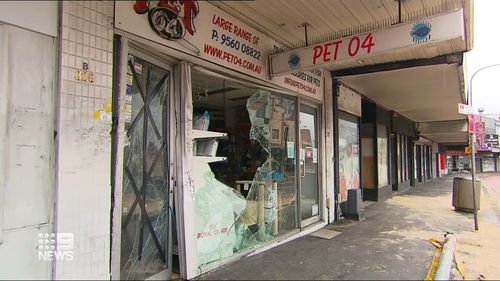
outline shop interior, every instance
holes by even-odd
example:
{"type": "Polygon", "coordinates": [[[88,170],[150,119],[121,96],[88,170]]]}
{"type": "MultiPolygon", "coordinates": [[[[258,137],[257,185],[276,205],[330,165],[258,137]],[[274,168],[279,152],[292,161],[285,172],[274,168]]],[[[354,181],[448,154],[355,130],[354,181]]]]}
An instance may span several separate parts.
{"type": "MultiPolygon", "coordinates": [[[[194,156],[210,156],[225,157],[228,161],[217,161],[225,158],[218,158],[209,163],[211,169],[214,173],[217,180],[230,187],[236,188],[237,182],[243,182],[253,181],[257,170],[267,159],[267,153],[258,141],[250,139],[251,122],[246,105],[249,98],[260,89],[252,88],[236,82],[215,77],[192,70],[193,129],[205,131],[225,133],[227,137],[209,140],[213,143],[217,141],[217,145],[206,149],[204,140],[198,140],[194,148],[194,156]],[[197,121],[204,116],[208,116],[208,126],[197,121]]],[[[244,196],[248,195],[248,187],[244,187],[241,192],[244,196]]]]}
{"type": "Polygon", "coordinates": [[[245,250],[271,240],[275,237],[297,228],[296,179],[295,148],[295,100],[281,97],[237,81],[192,70],[193,136],[194,134],[192,168],[196,174],[200,170],[210,170],[213,174],[213,179],[203,185],[195,180],[196,190],[196,219],[198,234],[198,257],[200,266],[219,261],[245,250]],[[220,221],[214,222],[214,217],[221,217],[220,221]],[[223,231],[226,235],[217,235],[223,231]]]}

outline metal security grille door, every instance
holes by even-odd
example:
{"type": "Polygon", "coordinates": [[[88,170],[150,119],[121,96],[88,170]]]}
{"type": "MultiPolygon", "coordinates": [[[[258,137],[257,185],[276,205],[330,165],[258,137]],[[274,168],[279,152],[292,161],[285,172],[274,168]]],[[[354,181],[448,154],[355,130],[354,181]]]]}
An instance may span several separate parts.
{"type": "Polygon", "coordinates": [[[123,209],[122,220],[121,265],[121,279],[129,279],[142,280],[164,271],[169,272],[170,256],[170,230],[171,220],[170,179],[168,147],[168,102],[171,76],[171,72],[139,58],[129,55],[128,60],[127,83],[125,113],[125,126],[127,137],[124,149],[123,195],[122,200],[123,209]]]}

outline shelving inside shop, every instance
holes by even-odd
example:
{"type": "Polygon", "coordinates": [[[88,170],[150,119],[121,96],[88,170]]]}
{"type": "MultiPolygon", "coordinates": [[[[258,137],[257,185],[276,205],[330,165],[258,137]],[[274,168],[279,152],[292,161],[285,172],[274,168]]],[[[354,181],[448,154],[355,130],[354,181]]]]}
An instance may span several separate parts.
{"type": "Polygon", "coordinates": [[[193,130],[192,136],[195,143],[195,159],[209,163],[217,179],[230,186],[235,187],[238,180],[252,181],[258,168],[266,161],[267,157],[266,152],[257,141],[250,139],[251,122],[250,122],[247,109],[241,106],[233,110],[237,118],[233,118],[234,124],[232,128],[227,127],[224,120],[226,121],[225,112],[207,108],[208,107],[195,108],[194,125],[197,129],[193,130]],[[204,115],[209,124],[206,128],[196,127],[196,120],[200,120],[204,115]],[[205,149],[208,144],[209,150],[205,149]]]}

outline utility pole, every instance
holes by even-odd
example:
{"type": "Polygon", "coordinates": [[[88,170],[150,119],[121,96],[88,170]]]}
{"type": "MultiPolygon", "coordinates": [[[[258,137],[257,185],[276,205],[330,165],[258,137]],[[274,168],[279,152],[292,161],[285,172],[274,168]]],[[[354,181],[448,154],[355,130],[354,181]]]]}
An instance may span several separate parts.
{"type": "MultiPolygon", "coordinates": [[[[475,162],[476,164],[475,157],[475,132],[472,132],[471,137],[470,135],[471,146],[470,144],[471,150],[471,170],[472,180],[473,198],[474,220],[475,230],[477,231],[479,230],[478,213],[477,215],[476,194],[476,167],[475,162]]],[[[474,127],[475,129],[475,124],[474,127]]]]}
{"type": "MultiPolygon", "coordinates": [[[[476,197],[476,183],[475,150],[475,123],[474,125],[474,130],[471,135],[470,142],[471,140],[471,170],[472,180],[473,198],[474,220],[475,230],[477,231],[479,230],[479,226],[477,210],[476,197]]],[[[500,64],[494,64],[487,66],[483,67],[476,71],[472,76],[470,82],[469,90],[468,94],[469,94],[467,102],[472,107],[472,84],[474,76],[479,72],[485,69],[497,66],[500,66],[500,64]]]]}

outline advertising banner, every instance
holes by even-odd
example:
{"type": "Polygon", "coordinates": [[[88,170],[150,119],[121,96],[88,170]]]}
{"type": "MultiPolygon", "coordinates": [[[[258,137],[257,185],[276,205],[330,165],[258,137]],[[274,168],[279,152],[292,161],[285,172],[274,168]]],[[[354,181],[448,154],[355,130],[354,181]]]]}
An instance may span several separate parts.
{"type": "Polygon", "coordinates": [[[489,147],[494,148],[498,148],[499,146],[499,135],[495,134],[486,134],[485,137],[485,144],[489,147]]]}
{"type": "Polygon", "coordinates": [[[282,53],[271,57],[271,76],[275,76],[282,75],[298,71],[304,71],[310,69],[324,68],[339,61],[350,60],[350,59],[359,60],[364,57],[371,54],[381,53],[414,46],[418,44],[425,45],[442,41],[459,38],[465,39],[463,12],[464,11],[460,10],[455,12],[426,19],[402,24],[389,28],[317,44],[288,52],[282,53]]]}
{"type": "Polygon", "coordinates": [[[206,1],[151,1],[144,0],[140,1],[115,1],[115,27],[127,32],[192,55],[198,56],[208,61],[263,79],[267,78],[267,62],[270,52],[270,39],[261,33],[238,20],[206,1]]]}
{"type": "Polygon", "coordinates": [[[475,132],[475,115],[471,114],[468,115],[469,125],[469,133],[471,133],[475,132]]]}
{"type": "Polygon", "coordinates": [[[359,129],[358,124],[350,121],[339,119],[339,184],[340,182],[339,191],[342,202],[347,201],[348,189],[360,189],[360,174],[359,167],[360,169],[359,140],[359,129]]]}
{"type": "MultiPolygon", "coordinates": [[[[295,91],[298,91],[302,94],[313,98],[319,100],[324,101],[324,84],[323,71],[320,69],[314,69],[316,70],[301,71],[294,73],[272,78],[271,81],[276,84],[281,86],[295,91]]],[[[273,40],[271,40],[271,53],[276,54],[281,53],[285,51],[285,47],[273,40]]]]}
{"type": "Polygon", "coordinates": [[[257,78],[270,81],[280,86],[321,101],[324,99],[324,78],[322,69],[295,72],[288,75],[273,79],[269,79],[268,70],[268,61],[270,54],[284,51],[283,46],[232,16],[206,1],[149,1],[142,0],[138,1],[115,1],[115,28],[185,53],[248,75],[257,78]]]}

